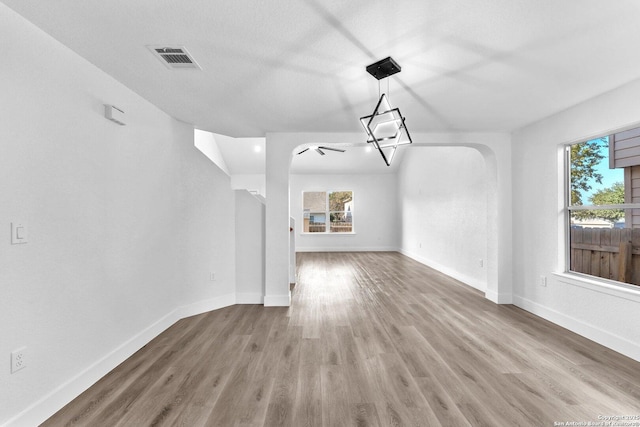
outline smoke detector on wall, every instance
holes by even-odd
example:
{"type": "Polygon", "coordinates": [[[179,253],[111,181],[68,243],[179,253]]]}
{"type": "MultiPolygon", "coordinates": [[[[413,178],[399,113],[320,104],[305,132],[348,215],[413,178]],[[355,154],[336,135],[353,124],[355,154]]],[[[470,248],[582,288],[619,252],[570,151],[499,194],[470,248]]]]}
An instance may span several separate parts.
{"type": "Polygon", "coordinates": [[[124,111],[117,107],[110,105],[105,104],[105,117],[110,120],[118,124],[123,126],[125,125],[124,118],[125,114],[124,111]]]}
{"type": "Polygon", "coordinates": [[[202,69],[184,46],[150,45],[146,47],[169,69],[202,69]]]}

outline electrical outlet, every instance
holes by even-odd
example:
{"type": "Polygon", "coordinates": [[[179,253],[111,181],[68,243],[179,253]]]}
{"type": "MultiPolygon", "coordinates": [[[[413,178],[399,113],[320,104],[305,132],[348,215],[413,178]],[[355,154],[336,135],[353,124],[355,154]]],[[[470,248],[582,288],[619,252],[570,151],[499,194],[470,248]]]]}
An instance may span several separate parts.
{"type": "Polygon", "coordinates": [[[215,281],[215,274],[216,273],[212,272],[210,274],[210,281],[215,281]]]}
{"type": "Polygon", "coordinates": [[[546,276],[542,275],[540,277],[540,284],[542,287],[546,287],[547,285],[547,280],[546,276]]]}
{"type": "Polygon", "coordinates": [[[15,350],[11,353],[11,372],[12,374],[26,367],[26,347],[22,347],[22,348],[15,350]]]}
{"type": "Polygon", "coordinates": [[[484,266],[484,261],[483,259],[479,259],[478,263],[480,268],[483,268],[484,266]]]}

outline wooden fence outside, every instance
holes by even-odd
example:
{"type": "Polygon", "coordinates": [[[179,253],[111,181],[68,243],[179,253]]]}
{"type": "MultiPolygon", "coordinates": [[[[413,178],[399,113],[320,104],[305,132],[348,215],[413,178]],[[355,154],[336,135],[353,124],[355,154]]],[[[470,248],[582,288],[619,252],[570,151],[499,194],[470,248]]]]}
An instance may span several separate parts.
{"type": "MultiPolygon", "coordinates": [[[[330,233],[348,233],[352,232],[353,228],[352,224],[348,222],[339,222],[335,221],[330,223],[330,233]]],[[[308,232],[314,233],[312,232],[317,232],[324,233],[326,230],[326,226],[324,223],[320,224],[310,223],[308,232]]]]}
{"type": "Polygon", "coordinates": [[[615,228],[571,228],[571,251],[570,256],[571,270],[577,272],[637,285],[640,285],[640,229],[636,228],[619,229],[615,228]]]}

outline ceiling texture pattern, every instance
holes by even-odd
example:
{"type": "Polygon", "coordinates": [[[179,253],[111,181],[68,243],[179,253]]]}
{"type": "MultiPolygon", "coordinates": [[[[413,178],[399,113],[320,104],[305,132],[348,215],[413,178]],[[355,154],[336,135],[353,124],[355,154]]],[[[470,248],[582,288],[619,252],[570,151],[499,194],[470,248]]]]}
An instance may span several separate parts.
{"type": "Polygon", "coordinates": [[[170,115],[204,130],[235,137],[262,137],[268,132],[362,132],[358,118],[372,112],[379,96],[378,82],[365,71],[365,66],[390,55],[402,66],[402,72],[381,83],[384,93],[388,81],[391,104],[401,108],[411,132],[448,131],[511,131],[640,77],[640,0],[561,0],[399,0],[395,1],[289,0],[252,1],[222,0],[55,0],[3,0],[6,5],[170,115]],[[185,46],[203,70],[170,70],[151,54],[147,45],[185,46]]]}

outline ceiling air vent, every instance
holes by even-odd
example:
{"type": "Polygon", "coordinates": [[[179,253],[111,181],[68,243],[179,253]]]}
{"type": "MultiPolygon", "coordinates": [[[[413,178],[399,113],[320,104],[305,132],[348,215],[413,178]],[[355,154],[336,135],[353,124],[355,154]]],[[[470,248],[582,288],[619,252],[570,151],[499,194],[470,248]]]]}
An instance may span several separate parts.
{"type": "Polygon", "coordinates": [[[151,51],[167,68],[174,69],[201,69],[201,68],[186,49],[184,46],[164,46],[154,45],[152,46],[147,46],[151,51]]]}

